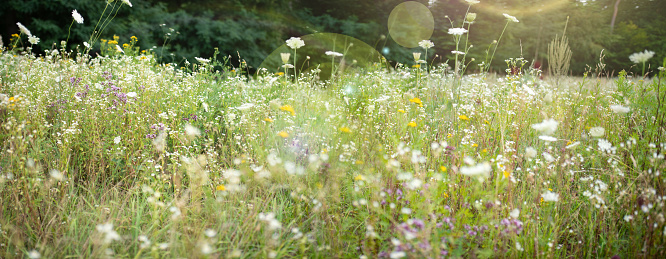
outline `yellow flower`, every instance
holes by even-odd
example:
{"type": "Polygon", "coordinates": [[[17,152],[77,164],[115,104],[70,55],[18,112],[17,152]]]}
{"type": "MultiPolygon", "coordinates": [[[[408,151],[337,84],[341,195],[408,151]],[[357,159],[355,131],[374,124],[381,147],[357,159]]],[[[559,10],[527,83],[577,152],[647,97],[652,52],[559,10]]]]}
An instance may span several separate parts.
{"type": "Polygon", "coordinates": [[[108,41],[108,44],[116,45],[119,43],[115,40],[112,40],[108,41]]]}
{"type": "Polygon", "coordinates": [[[130,47],[128,46],[130,45],[126,43],[122,45],[124,49],[125,48],[130,47]]]}
{"type": "Polygon", "coordinates": [[[440,171],[445,172],[447,171],[447,168],[444,166],[440,166],[440,171]]]}
{"type": "Polygon", "coordinates": [[[15,37],[18,38],[19,36],[19,34],[12,34],[11,37],[15,37]]]}
{"type": "Polygon", "coordinates": [[[484,148],[482,151],[483,153],[487,153],[487,149],[484,148]]]}
{"type": "Polygon", "coordinates": [[[411,127],[415,127],[418,125],[413,121],[412,121],[407,124],[407,125],[411,127]]]}
{"type": "Polygon", "coordinates": [[[339,130],[344,133],[349,133],[352,131],[347,127],[340,127],[339,130]]]}
{"type": "Polygon", "coordinates": [[[443,191],[443,195],[447,198],[450,197],[444,192],[443,191]]]}
{"type": "Polygon", "coordinates": [[[474,143],[473,145],[472,143],[472,147],[478,147],[478,144],[474,143]]]}
{"type": "Polygon", "coordinates": [[[273,122],[273,119],[269,118],[264,118],[264,121],[269,122],[273,122]]]}
{"type": "Polygon", "coordinates": [[[573,144],[576,140],[577,139],[573,139],[573,140],[568,141],[566,145],[568,146],[569,145],[573,144]]]}
{"type": "Polygon", "coordinates": [[[414,68],[420,68],[420,65],[418,64],[411,66],[414,68]]]}
{"type": "Polygon", "coordinates": [[[504,177],[509,178],[510,177],[510,173],[509,172],[505,170],[504,172],[503,170],[503,173],[504,177]]]}
{"type": "Polygon", "coordinates": [[[460,120],[470,121],[469,120],[469,118],[465,115],[460,115],[458,116],[460,120]]]}
{"type": "Polygon", "coordinates": [[[137,37],[135,36],[131,36],[131,41],[138,41],[137,37]]]}
{"type": "Polygon", "coordinates": [[[280,107],[280,110],[286,111],[291,113],[292,116],[295,116],[295,112],[293,107],[289,105],[284,105],[280,107]]]}
{"type": "Polygon", "coordinates": [[[397,111],[401,113],[406,113],[404,110],[400,109],[397,111]]]}
{"type": "Polygon", "coordinates": [[[355,176],[354,180],[357,181],[361,181],[365,180],[363,176],[362,175],[359,175],[355,176]]]}
{"type": "Polygon", "coordinates": [[[216,189],[218,191],[225,191],[226,189],[226,187],[222,184],[221,184],[217,186],[216,189]]]}
{"type": "Polygon", "coordinates": [[[105,43],[108,41],[105,39],[100,39],[101,42],[105,43]]]}
{"type": "Polygon", "coordinates": [[[280,76],[284,75],[284,72],[277,72],[276,75],[280,76]]]}
{"type": "Polygon", "coordinates": [[[289,137],[289,134],[287,132],[283,131],[282,131],[278,133],[278,137],[279,136],[283,138],[285,138],[289,137]]]}
{"type": "Polygon", "coordinates": [[[116,42],[117,41],[119,40],[119,36],[115,35],[114,34],[113,38],[116,42]]]}
{"type": "Polygon", "coordinates": [[[452,134],[450,133],[448,133],[447,136],[447,138],[452,138],[452,134]]]}
{"type": "Polygon", "coordinates": [[[487,124],[489,124],[491,123],[487,120],[485,120],[483,121],[487,124]]]}
{"type": "Polygon", "coordinates": [[[364,161],[360,160],[356,160],[355,163],[356,164],[360,165],[364,164],[364,161]]]}
{"type": "Polygon", "coordinates": [[[414,98],[409,100],[409,101],[419,105],[421,107],[423,107],[422,101],[418,98],[416,97],[414,98]]]}

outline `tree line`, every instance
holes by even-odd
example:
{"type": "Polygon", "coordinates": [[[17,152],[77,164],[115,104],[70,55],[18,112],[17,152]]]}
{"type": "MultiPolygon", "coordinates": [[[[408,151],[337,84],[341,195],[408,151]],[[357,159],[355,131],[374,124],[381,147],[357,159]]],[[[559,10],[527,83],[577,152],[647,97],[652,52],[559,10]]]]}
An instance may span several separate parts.
{"type": "MultiPolygon", "coordinates": [[[[132,6],[120,6],[121,1],[57,0],[18,0],[6,2],[0,12],[1,19],[0,33],[6,46],[12,34],[20,32],[15,24],[20,21],[42,40],[32,50],[39,53],[66,39],[70,48],[88,41],[94,30],[102,30],[102,38],[111,39],[117,34],[120,43],[129,42],[132,35],[138,38],[137,45],[144,49],[154,48],[161,62],[183,63],[187,60],[194,61],[194,57],[211,57],[216,49],[235,62],[245,60],[250,67],[257,67],[274,49],[283,44],[286,39],[319,32],[339,33],[359,39],[383,53],[389,61],[410,64],[413,60],[412,53],[417,49],[409,49],[396,44],[387,30],[387,19],[393,8],[405,0],[208,0],[194,1],[172,0],[131,0],[132,6]],[[75,9],[86,19],[83,24],[72,23],[71,11],[75,9]],[[98,27],[110,19],[114,19],[103,28],[98,27]],[[109,8],[118,7],[110,14],[109,8]]],[[[627,70],[638,73],[641,69],[629,60],[629,54],[645,50],[655,51],[655,56],[647,62],[653,72],[664,63],[666,55],[666,0],[481,0],[479,4],[471,6],[469,12],[478,13],[469,33],[469,44],[475,46],[468,52],[468,58],[474,58],[478,62],[485,60],[487,48],[501,35],[505,19],[502,14],[508,13],[518,18],[521,22],[508,26],[497,49],[491,70],[502,72],[506,69],[505,59],[519,57],[548,66],[548,44],[556,37],[566,32],[572,53],[570,74],[580,75],[599,64],[602,53],[607,72],[627,70]]],[[[457,27],[463,21],[469,5],[465,0],[417,0],[430,8],[436,23],[431,39],[436,46],[428,52],[429,59],[435,59],[435,63],[452,59],[455,45],[447,30],[453,25],[457,27]]],[[[99,53],[99,44],[93,47],[93,53],[99,53]]]]}

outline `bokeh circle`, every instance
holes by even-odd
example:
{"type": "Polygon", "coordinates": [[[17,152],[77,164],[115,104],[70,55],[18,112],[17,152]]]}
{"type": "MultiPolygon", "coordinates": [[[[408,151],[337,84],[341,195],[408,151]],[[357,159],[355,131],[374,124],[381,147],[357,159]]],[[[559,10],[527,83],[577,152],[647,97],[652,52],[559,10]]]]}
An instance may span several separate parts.
{"type": "Polygon", "coordinates": [[[413,48],[418,47],[418,42],[430,39],[434,30],[434,18],[432,12],[424,5],[418,2],[413,1],[409,1],[400,4],[395,7],[390,14],[388,20],[388,30],[391,37],[395,42],[404,47],[409,48],[413,48]]]}

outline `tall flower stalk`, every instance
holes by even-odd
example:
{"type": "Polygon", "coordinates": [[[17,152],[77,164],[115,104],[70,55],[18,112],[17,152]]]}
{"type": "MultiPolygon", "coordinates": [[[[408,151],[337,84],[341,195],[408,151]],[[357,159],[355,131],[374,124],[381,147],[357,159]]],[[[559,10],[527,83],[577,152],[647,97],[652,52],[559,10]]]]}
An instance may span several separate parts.
{"type": "Polygon", "coordinates": [[[80,24],[83,24],[84,18],[80,15],[76,9],[72,11],[72,16],[73,18],[68,30],[68,34],[66,42],[68,42],[70,36],[71,30],[72,25],[73,27],[74,22],[76,22],[80,24]]]}
{"type": "Polygon", "coordinates": [[[286,41],[287,46],[293,49],[294,51],[294,70],[295,70],[294,74],[297,85],[298,83],[298,72],[296,68],[297,56],[297,49],[303,47],[305,44],[303,40],[302,40],[298,37],[292,37],[286,41]]]}
{"type": "Polygon", "coordinates": [[[485,66],[484,73],[487,73],[489,70],[493,59],[497,48],[509,23],[512,22],[518,23],[520,21],[515,17],[504,13],[503,15],[506,19],[507,21],[504,27],[500,36],[496,42],[492,42],[495,44],[493,51],[493,54],[491,55],[490,60],[485,66]]]}
{"type": "Polygon", "coordinates": [[[642,63],[642,71],[641,76],[645,76],[645,63],[654,56],[655,52],[646,50],[644,52],[640,52],[634,53],[629,56],[629,58],[633,63],[637,64],[642,63]]]}
{"type": "Polygon", "coordinates": [[[116,16],[122,5],[125,4],[132,8],[132,3],[128,0],[122,0],[122,1],[114,13],[113,11],[116,7],[120,1],[116,1],[112,7],[110,2],[108,2],[103,10],[102,14],[99,19],[88,41],[91,47],[94,46],[95,42],[100,38],[103,32],[106,28],[116,16]],[[103,21],[101,21],[109,6],[111,6],[111,10],[103,21]],[[113,12],[113,17],[110,16],[113,12]],[[98,31],[98,27],[101,29],[98,31]]]}
{"type": "Polygon", "coordinates": [[[432,41],[428,40],[422,40],[417,44],[425,50],[425,55],[424,59],[426,60],[425,65],[426,63],[426,72],[428,72],[427,62],[428,56],[428,49],[434,47],[434,43],[432,41]]]}

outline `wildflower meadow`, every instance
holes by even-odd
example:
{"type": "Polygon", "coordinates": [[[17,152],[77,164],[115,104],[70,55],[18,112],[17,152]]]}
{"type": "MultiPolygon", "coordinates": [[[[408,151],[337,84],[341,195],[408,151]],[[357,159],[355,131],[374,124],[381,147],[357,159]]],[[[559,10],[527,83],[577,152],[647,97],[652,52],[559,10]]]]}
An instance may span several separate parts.
{"type": "MultiPolygon", "coordinates": [[[[320,52],[320,66],[306,37],[286,37],[271,66],[250,71],[240,58],[236,64],[224,53],[210,49],[211,56],[183,62],[160,62],[158,48],[140,49],[141,35],[117,35],[95,30],[83,45],[68,44],[66,39],[38,54],[32,48],[43,42],[20,22],[17,33],[5,41],[0,58],[0,258],[666,258],[666,158],[666,69],[644,66],[656,53],[648,50],[625,57],[637,66],[614,74],[606,70],[603,52],[582,76],[568,76],[566,56],[570,47],[564,34],[553,42],[553,58],[560,60],[560,73],[544,71],[522,56],[499,60],[494,55],[502,36],[488,46],[473,48],[466,38],[475,28],[473,22],[484,17],[472,12],[477,0],[465,0],[470,5],[463,21],[451,20],[446,43],[423,38],[413,50],[413,62],[391,63],[374,51],[365,62],[353,50],[362,47],[358,43],[320,52]],[[455,46],[449,60],[434,59],[427,51],[440,44],[455,46]],[[469,57],[467,53],[485,50],[485,59],[469,57]],[[490,64],[506,64],[504,72],[491,70],[490,64]]],[[[72,10],[72,33],[78,24],[99,22],[72,10]]],[[[503,29],[521,24],[520,18],[504,13],[503,29]]],[[[120,8],[133,8],[130,0],[116,1],[120,8]]]]}

